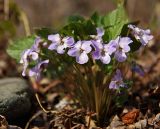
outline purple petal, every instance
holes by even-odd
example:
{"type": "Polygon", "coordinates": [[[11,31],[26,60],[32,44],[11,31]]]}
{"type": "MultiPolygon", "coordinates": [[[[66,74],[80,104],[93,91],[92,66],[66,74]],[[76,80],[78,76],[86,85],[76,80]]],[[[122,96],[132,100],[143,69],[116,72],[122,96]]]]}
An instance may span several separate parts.
{"type": "Polygon", "coordinates": [[[39,45],[42,41],[43,40],[39,37],[37,37],[34,42],[33,46],[31,48],[32,51],[38,51],[39,49],[39,45]]]}
{"type": "Polygon", "coordinates": [[[136,72],[137,73],[141,76],[144,76],[145,74],[144,70],[137,64],[136,64],[132,66],[132,71],[136,72]]]}
{"type": "Polygon", "coordinates": [[[21,55],[20,63],[22,63],[23,64],[26,60],[27,62],[27,58],[31,50],[30,49],[26,49],[28,50],[23,51],[21,55]]]}
{"type": "Polygon", "coordinates": [[[104,44],[103,46],[103,50],[110,55],[112,55],[110,53],[111,51],[109,49],[109,45],[108,44],[104,44]]]}
{"type": "Polygon", "coordinates": [[[39,72],[38,69],[36,69],[35,67],[29,70],[29,75],[30,77],[34,76],[39,72]]]}
{"type": "Polygon", "coordinates": [[[37,81],[39,81],[41,77],[41,76],[40,72],[42,71],[38,71],[34,68],[33,68],[29,70],[29,76],[31,77],[35,77],[37,81]]]}
{"type": "Polygon", "coordinates": [[[29,70],[29,76],[35,76],[37,80],[38,79],[40,78],[40,73],[42,70],[41,66],[44,65],[48,64],[49,62],[49,60],[45,60],[40,62],[39,62],[36,66],[29,70]]]}
{"type": "Polygon", "coordinates": [[[148,45],[147,44],[153,37],[151,34],[150,30],[149,29],[145,30],[144,30],[132,25],[127,26],[131,29],[132,29],[133,33],[133,34],[138,41],[139,39],[142,44],[142,45],[146,46],[144,45],[148,45]]]}
{"type": "Polygon", "coordinates": [[[122,81],[122,74],[120,70],[118,69],[117,69],[114,77],[113,80],[120,81],[122,81]]]}
{"type": "Polygon", "coordinates": [[[111,60],[111,58],[108,53],[105,53],[105,55],[101,56],[100,60],[105,64],[109,64],[111,60]]]}
{"type": "Polygon", "coordinates": [[[96,28],[97,32],[97,36],[100,37],[102,37],[103,36],[105,31],[104,30],[103,28],[96,28]]]}
{"type": "Polygon", "coordinates": [[[88,57],[85,51],[83,52],[78,56],[76,58],[76,62],[80,64],[84,64],[87,63],[89,58],[88,57]]]}
{"type": "Polygon", "coordinates": [[[59,45],[57,48],[57,53],[62,54],[64,54],[65,50],[65,49],[64,45],[59,45]]]}
{"type": "Polygon", "coordinates": [[[31,50],[30,49],[26,49],[28,50],[25,50],[22,54],[20,61],[21,64],[23,64],[23,67],[22,76],[26,76],[26,70],[28,66],[28,59],[27,59],[29,54],[31,50]]]}
{"type": "Polygon", "coordinates": [[[31,52],[30,55],[31,55],[33,60],[37,60],[39,56],[38,53],[34,52],[31,52]]]}
{"type": "Polygon", "coordinates": [[[71,47],[74,43],[74,39],[71,37],[65,37],[61,40],[68,45],[67,46],[67,47],[71,47]]]}
{"type": "Polygon", "coordinates": [[[144,36],[140,37],[140,43],[141,41],[142,45],[146,46],[144,45],[148,45],[146,44],[154,37],[151,35],[142,35],[144,36]]]}
{"type": "Polygon", "coordinates": [[[59,34],[56,34],[52,35],[48,35],[48,40],[52,41],[53,42],[60,42],[61,39],[59,34]]]}
{"type": "Polygon", "coordinates": [[[115,57],[117,61],[121,62],[125,61],[127,57],[125,53],[121,51],[116,51],[115,53],[115,57]]]}
{"type": "Polygon", "coordinates": [[[67,53],[68,55],[73,57],[77,56],[78,50],[76,48],[73,48],[69,49],[67,53]]]}
{"type": "Polygon", "coordinates": [[[94,50],[101,49],[103,48],[102,42],[98,40],[92,40],[91,42],[93,43],[91,45],[96,49],[94,50]]]}
{"type": "Polygon", "coordinates": [[[109,89],[118,89],[118,84],[117,86],[116,81],[111,81],[109,85],[109,89]]]}
{"type": "Polygon", "coordinates": [[[97,51],[92,52],[92,56],[94,60],[95,58],[95,60],[100,59],[101,51],[99,50],[95,50],[97,51]]]}
{"type": "Polygon", "coordinates": [[[124,87],[125,85],[123,82],[121,71],[118,69],[117,69],[115,74],[111,81],[110,85],[109,86],[110,89],[118,89],[120,87],[124,87]]]}
{"type": "Polygon", "coordinates": [[[28,66],[28,62],[25,62],[23,65],[23,67],[22,76],[26,76],[26,71],[28,66]]]}
{"type": "Polygon", "coordinates": [[[50,50],[56,50],[58,46],[58,43],[54,42],[55,43],[51,43],[48,48],[50,50]]]}
{"type": "Polygon", "coordinates": [[[75,45],[74,44],[74,48],[79,49],[81,48],[82,42],[83,41],[77,41],[75,45]]]}
{"type": "Polygon", "coordinates": [[[117,42],[114,40],[112,40],[107,44],[108,46],[107,50],[108,48],[108,52],[110,55],[116,51],[118,43],[117,45],[117,42]]]}
{"type": "Polygon", "coordinates": [[[49,63],[49,60],[46,60],[39,62],[37,66],[38,66],[38,69],[40,69],[41,65],[44,65],[49,63]]]}
{"type": "Polygon", "coordinates": [[[81,48],[83,50],[87,53],[91,52],[92,48],[91,47],[92,42],[90,41],[83,41],[81,48]]]}
{"type": "Polygon", "coordinates": [[[151,33],[150,29],[146,29],[148,30],[144,30],[144,33],[148,35],[152,34],[151,33]]]}
{"type": "Polygon", "coordinates": [[[119,45],[124,51],[125,52],[129,52],[130,50],[129,44],[133,42],[129,37],[122,37],[124,38],[120,38],[119,45]]]}

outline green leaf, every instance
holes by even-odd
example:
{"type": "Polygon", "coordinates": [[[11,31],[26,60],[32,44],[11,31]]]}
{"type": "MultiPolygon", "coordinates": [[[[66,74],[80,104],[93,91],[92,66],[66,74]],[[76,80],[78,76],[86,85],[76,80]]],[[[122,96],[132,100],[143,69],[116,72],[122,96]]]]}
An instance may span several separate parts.
{"type": "Polygon", "coordinates": [[[95,35],[97,33],[96,30],[96,26],[94,25],[93,24],[91,20],[87,20],[84,24],[84,30],[86,35],[95,35]]]}
{"type": "Polygon", "coordinates": [[[124,9],[123,6],[119,6],[118,8],[102,18],[102,22],[105,27],[105,35],[103,37],[104,40],[108,42],[113,39],[114,39],[119,35],[121,34],[122,29],[124,25],[128,23],[128,19],[127,17],[124,9]]]}
{"type": "Polygon", "coordinates": [[[103,17],[102,22],[104,26],[114,26],[114,25],[119,23],[123,21],[127,21],[128,20],[126,15],[125,10],[123,6],[119,6],[119,7],[110,13],[103,17]]]}
{"type": "Polygon", "coordinates": [[[94,13],[93,14],[90,19],[91,19],[92,22],[97,26],[102,26],[102,22],[100,21],[102,21],[102,17],[96,12],[94,13]]]}
{"type": "Polygon", "coordinates": [[[35,36],[31,36],[29,37],[23,38],[13,41],[11,41],[9,47],[8,46],[7,52],[12,58],[16,59],[17,62],[19,62],[20,58],[21,55],[24,50],[29,48],[33,45],[35,38],[35,36]]]}
{"type": "Polygon", "coordinates": [[[105,32],[104,39],[104,40],[108,42],[113,39],[114,39],[118,36],[119,36],[121,32],[123,27],[126,22],[121,22],[119,23],[114,25],[114,26],[107,28],[105,32]],[[105,39],[106,36],[108,38],[105,39]]]}
{"type": "Polygon", "coordinates": [[[49,28],[48,28],[42,27],[44,28],[36,28],[35,31],[36,35],[40,36],[42,38],[47,39],[48,37],[48,35],[56,33],[55,32],[55,31],[49,28]]]}
{"type": "Polygon", "coordinates": [[[115,101],[115,103],[117,107],[121,107],[124,106],[125,102],[127,102],[129,96],[127,90],[125,88],[121,88],[119,89],[121,93],[121,94],[116,96],[115,101]]]}
{"type": "Polygon", "coordinates": [[[83,24],[78,22],[74,22],[72,23],[71,23],[63,27],[60,31],[61,34],[65,36],[73,36],[75,39],[76,41],[78,36],[80,38],[83,39],[84,35],[84,33],[85,33],[83,28],[83,24]]]}
{"type": "Polygon", "coordinates": [[[129,36],[133,42],[134,43],[132,43],[129,45],[131,49],[132,52],[134,52],[138,50],[139,50],[139,49],[141,46],[142,45],[140,41],[139,41],[134,37],[130,34],[130,36],[129,36]]]}
{"type": "Polygon", "coordinates": [[[74,16],[70,16],[68,19],[68,23],[77,22],[82,22],[86,20],[81,16],[79,15],[72,15],[74,16]]]}
{"type": "Polygon", "coordinates": [[[96,34],[96,26],[92,24],[94,23],[91,22],[91,20],[88,20],[81,23],[79,22],[74,22],[70,23],[62,28],[60,31],[61,34],[65,36],[72,36],[76,39],[74,40],[79,40],[79,39],[83,40],[88,38],[89,34],[90,35],[96,34]]]}

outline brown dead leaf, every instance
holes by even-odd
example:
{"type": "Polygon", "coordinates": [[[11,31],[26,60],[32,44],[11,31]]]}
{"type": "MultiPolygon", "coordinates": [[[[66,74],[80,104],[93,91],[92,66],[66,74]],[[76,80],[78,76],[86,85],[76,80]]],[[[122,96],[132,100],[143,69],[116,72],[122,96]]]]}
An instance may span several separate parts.
{"type": "Polygon", "coordinates": [[[154,126],[156,124],[160,126],[160,113],[158,113],[153,120],[152,123],[154,126]]]}
{"type": "Polygon", "coordinates": [[[134,123],[138,116],[139,116],[140,110],[138,109],[133,109],[133,110],[125,114],[121,117],[123,123],[126,124],[130,124],[134,123]]]}

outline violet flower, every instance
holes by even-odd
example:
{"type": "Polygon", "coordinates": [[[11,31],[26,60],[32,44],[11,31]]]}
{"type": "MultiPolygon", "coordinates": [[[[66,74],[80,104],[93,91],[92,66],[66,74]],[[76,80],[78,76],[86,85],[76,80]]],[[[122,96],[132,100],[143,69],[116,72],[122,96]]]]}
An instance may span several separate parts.
{"type": "Polygon", "coordinates": [[[58,34],[53,34],[55,35],[50,35],[48,36],[48,40],[50,40],[52,42],[48,48],[50,50],[55,50],[58,52],[56,53],[63,54],[64,54],[66,48],[71,47],[74,43],[74,39],[72,37],[68,37],[68,36],[61,39],[60,35],[58,34]]]}
{"type": "Polygon", "coordinates": [[[109,45],[107,44],[103,44],[102,42],[92,41],[93,45],[95,49],[96,50],[92,52],[92,55],[93,59],[98,60],[96,59],[100,59],[104,64],[109,64],[111,60],[110,54],[111,56],[112,52],[111,50],[110,52],[109,45]]]}
{"type": "Polygon", "coordinates": [[[80,64],[84,64],[88,62],[88,58],[89,59],[87,54],[91,52],[92,48],[91,47],[92,42],[90,41],[79,41],[72,47],[74,48],[69,49],[68,54],[69,56],[76,57],[76,62],[80,64]]]}
{"type": "Polygon", "coordinates": [[[149,29],[145,30],[139,28],[134,25],[128,25],[128,29],[129,27],[133,32],[133,34],[137,40],[138,40],[143,44],[141,45],[145,45],[143,46],[147,45],[148,42],[152,39],[153,39],[153,35],[151,35],[151,33],[149,29]]]}
{"type": "Polygon", "coordinates": [[[122,39],[119,35],[115,40],[111,40],[108,45],[109,46],[109,50],[110,50],[112,54],[114,51],[114,57],[115,57],[117,61],[121,62],[125,61],[127,57],[126,54],[126,53],[130,51],[130,47],[129,44],[133,42],[129,37],[122,37],[122,39]]]}
{"type": "Polygon", "coordinates": [[[122,74],[120,70],[118,69],[117,68],[116,72],[109,85],[109,89],[118,89],[120,87],[125,87],[125,85],[122,78],[122,74]]]}
{"type": "Polygon", "coordinates": [[[39,80],[41,76],[41,72],[43,69],[43,67],[41,66],[48,64],[49,62],[49,60],[46,60],[38,62],[38,64],[36,66],[29,70],[29,75],[30,77],[35,76],[37,80],[39,80]]]}
{"type": "Polygon", "coordinates": [[[96,27],[97,35],[90,35],[90,36],[93,40],[91,41],[95,41],[100,42],[102,41],[102,36],[103,36],[105,32],[103,28],[98,27],[97,29],[96,27]]]}
{"type": "Polygon", "coordinates": [[[39,50],[39,45],[41,41],[42,41],[40,37],[37,37],[35,40],[35,41],[31,48],[24,51],[21,56],[20,63],[23,64],[23,69],[22,76],[25,76],[26,74],[26,70],[28,66],[28,62],[31,60],[37,60],[39,56],[38,54],[39,50]]]}
{"type": "Polygon", "coordinates": [[[94,47],[95,51],[92,52],[92,55],[93,59],[98,60],[96,59],[100,59],[104,64],[109,64],[111,60],[111,59],[110,55],[112,54],[110,50],[107,48],[109,48],[107,44],[103,44],[102,37],[104,34],[104,29],[102,28],[96,28],[97,32],[97,34],[94,38],[93,36],[91,37],[95,39],[91,40],[92,42],[92,46],[94,47]]]}
{"type": "Polygon", "coordinates": [[[144,76],[145,74],[145,73],[142,67],[139,65],[135,63],[133,63],[132,68],[131,66],[132,71],[137,73],[141,76],[144,76]]]}
{"type": "Polygon", "coordinates": [[[100,28],[96,28],[97,32],[97,38],[102,38],[102,36],[103,36],[105,32],[104,29],[99,27],[100,28]]]}

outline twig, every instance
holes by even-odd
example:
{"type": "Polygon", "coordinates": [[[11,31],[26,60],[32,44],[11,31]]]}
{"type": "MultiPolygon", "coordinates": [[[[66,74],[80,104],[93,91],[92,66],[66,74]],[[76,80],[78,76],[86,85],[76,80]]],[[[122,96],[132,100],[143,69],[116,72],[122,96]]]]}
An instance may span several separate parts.
{"type": "Polygon", "coordinates": [[[87,129],[89,129],[91,120],[91,117],[92,113],[89,113],[89,119],[87,127],[87,129]]]}
{"type": "Polygon", "coordinates": [[[46,113],[51,113],[53,114],[58,113],[56,111],[52,110],[46,110],[42,105],[39,98],[38,94],[36,93],[35,95],[38,103],[42,110],[46,113]]]}
{"type": "Polygon", "coordinates": [[[39,98],[38,94],[36,93],[35,95],[38,103],[42,110],[46,113],[50,113],[50,111],[47,111],[42,105],[39,98]]]}
{"type": "Polygon", "coordinates": [[[26,125],[24,129],[28,129],[30,125],[31,122],[37,117],[43,113],[42,111],[39,111],[33,115],[29,120],[26,125]]]}
{"type": "Polygon", "coordinates": [[[9,0],[4,0],[4,19],[7,20],[9,19],[9,0]]]}

